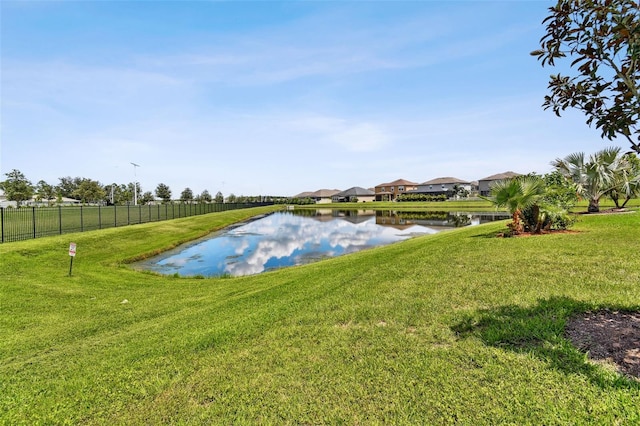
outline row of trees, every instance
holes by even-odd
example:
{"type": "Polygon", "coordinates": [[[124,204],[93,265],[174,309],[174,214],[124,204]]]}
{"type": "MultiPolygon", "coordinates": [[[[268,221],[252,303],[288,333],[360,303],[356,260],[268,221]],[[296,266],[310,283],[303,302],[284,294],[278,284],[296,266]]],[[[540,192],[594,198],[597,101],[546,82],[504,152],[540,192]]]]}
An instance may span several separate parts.
{"type": "MultiPolygon", "coordinates": [[[[15,169],[5,174],[6,179],[0,182],[0,187],[9,201],[15,201],[18,206],[32,199],[50,205],[57,203],[61,203],[63,198],[69,198],[77,200],[84,204],[94,204],[123,205],[132,203],[136,197],[139,204],[146,204],[160,200],[164,203],[172,202],[172,192],[168,185],[162,183],[158,184],[154,192],[149,191],[143,192],[140,183],[119,184],[115,183],[104,185],[97,181],[91,179],[78,177],[61,177],[58,184],[52,185],[42,180],[34,185],[20,170],[15,169]]],[[[226,199],[219,190],[214,197],[205,189],[202,193],[195,195],[191,189],[187,187],[180,194],[179,201],[185,203],[195,202],[199,203],[246,202],[255,202],[260,201],[265,197],[247,197],[230,194],[226,199]]]]}
{"type": "Polygon", "coordinates": [[[613,147],[604,149],[588,156],[581,152],[571,154],[562,159],[558,158],[551,163],[557,169],[552,173],[542,176],[531,174],[499,182],[492,187],[490,200],[498,207],[507,208],[512,215],[512,221],[509,225],[511,233],[516,234],[523,232],[539,233],[543,230],[558,229],[565,229],[574,222],[569,212],[580,198],[588,200],[587,212],[599,212],[601,198],[607,196],[613,200],[617,208],[624,208],[630,199],[640,196],[640,161],[634,153],[621,153],[621,148],[613,147]]]}

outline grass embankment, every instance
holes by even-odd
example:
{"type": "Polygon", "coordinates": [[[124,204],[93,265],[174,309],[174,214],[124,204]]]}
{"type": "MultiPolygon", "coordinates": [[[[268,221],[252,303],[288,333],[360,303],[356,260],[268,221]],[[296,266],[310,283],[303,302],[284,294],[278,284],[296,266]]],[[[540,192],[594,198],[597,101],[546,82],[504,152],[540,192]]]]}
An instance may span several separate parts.
{"type": "Polygon", "coordinates": [[[222,424],[449,424],[636,424],[640,422],[640,383],[623,378],[605,366],[593,366],[561,336],[568,316],[596,308],[635,309],[640,308],[640,258],[636,255],[640,233],[639,213],[581,217],[574,234],[502,239],[493,237],[505,222],[450,231],[307,265],[250,277],[217,279],[180,279],[132,271],[122,261],[165,248],[241,218],[246,210],[0,245],[0,424],[70,423],[113,424],[207,423],[222,424]],[[72,239],[79,246],[72,277],[68,277],[68,244],[72,239]]]}

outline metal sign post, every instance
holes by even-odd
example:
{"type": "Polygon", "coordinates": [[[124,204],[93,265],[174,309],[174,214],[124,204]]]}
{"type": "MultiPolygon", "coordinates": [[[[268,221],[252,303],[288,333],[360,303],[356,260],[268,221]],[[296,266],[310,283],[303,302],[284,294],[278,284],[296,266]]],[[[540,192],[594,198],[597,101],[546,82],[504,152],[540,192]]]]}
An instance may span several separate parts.
{"type": "Polygon", "coordinates": [[[69,276],[73,275],[72,274],[72,270],[73,260],[76,254],[76,243],[71,242],[69,247],[70,265],[69,272],[69,276]]]}

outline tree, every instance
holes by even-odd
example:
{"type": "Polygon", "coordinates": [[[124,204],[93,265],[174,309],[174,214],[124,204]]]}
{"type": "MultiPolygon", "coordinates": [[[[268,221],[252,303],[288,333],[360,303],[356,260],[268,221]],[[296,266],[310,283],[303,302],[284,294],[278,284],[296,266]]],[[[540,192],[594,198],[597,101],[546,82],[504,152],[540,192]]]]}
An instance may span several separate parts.
{"type": "Polygon", "coordinates": [[[508,225],[514,235],[524,232],[526,224],[529,231],[540,233],[541,232],[543,221],[543,216],[541,216],[540,202],[545,190],[545,185],[543,180],[537,176],[528,175],[515,178],[498,181],[492,186],[491,191],[492,197],[488,199],[498,208],[506,208],[512,216],[512,222],[508,225]],[[527,223],[527,217],[523,212],[528,209],[530,210],[529,216],[532,218],[532,223],[527,223]]]}
{"type": "Polygon", "coordinates": [[[618,209],[624,208],[629,200],[640,195],[640,160],[634,153],[630,152],[630,153],[625,154],[622,160],[624,163],[619,172],[614,176],[615,182],[615,186],[608,194],[613,201],[618,209]],[[620,199],[623,198],[624,200],[620,205],[620,199]]]}
{"type": "Polygon", "coordinates": [[[139,199],[139,203],[145,205],[150,203],[154,201],[155,200],[153,195],[151,191],[146,191],[141,195],[139,199]]]}
{"type": "Polygon", "coordinates": [[[84,178],[81,182],[77,189],[72,194],[73,198],[80,200],[83,204],[86,203],[96,203],[101,201],[105,199],[106,193],[102,185],[98,181],[94,181],[90,179],[84,178]]]}
{"type": "Polygon", "coordinates": [[[136,202],[140,202],[136,199],[141,196],[142,192],[142,190],[141,186],[139,182],[133,182],[126,185],[126,189],[127,199],[131,201],[132,204],[136,202]]]}
{"type": "Polygon", "coordinates": [[[227,198],[226,201],[228,203],[235,203],[237,199],[238,198],[234,195],[236,194],[231,193],[227,198]]]}
{"type": "Polygon", "coordinates": [[[222,193],[223,192],[218,191],[215,196],[214,201],[217,203],[223,203],[224,201],[224,197],[222,193]]]}
{"type": "Polygon", "coordinates": [[[205,189],[200,195],[199,197],[201,202],[208,203],[209,203],[212,201],[212,197],[208,190],[205,189]]]}
{"type": "Polygon", "coordinates": [[[545,96],[543,107],[554,111],[556,115],[570,107],[580,110],[587,116],[586,123],[601,130],[602,136],[610,140],[620,135],[628,140],[633,150],[640,153],[640,10],[637,0],[560,0],[555,6],[549,8],[550,14],[543,22],[546,26],[546,34],[540,39],[541,49],[531,52],[543,65],[555,66],[556,59],[564,58],[573,59],[571,67],[577,67],[577,76],[571,77],[559,74],[551,76],[549,84],[550,95],[545,96]]]}
{"type": "Polygon", "coordinates": [[[113,183],[102,187],[105,192],[105,197],[108,205],[115,205],[124,204],[128,198],[127,197],[128,192],[126,186],[127,185],[120,185],[116,183],[113,183]]]}
{"type": "Polygon", "coordinates": [[[191,202],[194,198],[193,192],[190,188],[186,187],[182,192],[180,198],[181,201],[185,203],[191,202]]]}
{"type": "Polygon", "coordinates": [[[37,184],[35,188],[36,194],[36,198],[38,201],[45,200],[50,205],[52,200],[56,199],[56,192],[54,187],[43,180],[40,180],[37,184]]]}
{"type": "Polygon", "coordinates": [[[161,183],[157,185],[155,192],[156,197],[162,199],[164,203],[171,201],[171,197],[172,193],[170,189],[167,185],[161,183]]]}
{"type": "Polygon", "coordinates": [[[4,181],[0,182],[0,187],[4,192],[7,200],[16,202],[17,206],[20,207],[21,203],[30,199],[34,193],[34,188],[31,182],[27,179],[23,173],[16,169],[14,169],[10,172],[4,175],[8,178],[4,181]]]}
{"type": "Polygon", "coordinates": [[[598,212],[600,199],[614,189],[619,182],[617,175],[623,172],[624,168],[627,167],[620,153],[620,148],[616,147],[610,147],[597,152],[586,158],[584,152],[579,152],[571,154],[562,159],[556,159],[551,164],[564,176],[572,181],[576,186],[577,194],[589,200],[588,212],[598,212]]]}
{"type": "Polygon", "coordinates": [[[69,176],[59,178],[59,183],[56,187],[58,194],[63,197],[72,198],[74,191],[76,191],[82,180],[80,177],[72,178],[69,176]]]}
{"type": "Polygon", "coordinates": [[[450,192],[450,197],[455,197],[456,199],[461,198],[467,198],[469,195],[469,191],[463,186],[458,184],[454,184],[450,192]]]}

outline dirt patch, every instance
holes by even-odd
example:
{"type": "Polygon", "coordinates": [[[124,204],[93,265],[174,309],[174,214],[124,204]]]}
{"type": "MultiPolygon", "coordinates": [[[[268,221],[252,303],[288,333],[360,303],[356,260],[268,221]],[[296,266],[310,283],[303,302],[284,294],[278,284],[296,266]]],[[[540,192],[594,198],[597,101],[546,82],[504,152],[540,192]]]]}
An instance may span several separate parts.
{"type": "Polygon", "coordinates": [[[574,317],[569,320],[565,329],[565,336],[579,349],[587,353],[589,358],[598,362],[606,362],[614,364],[619,372],[640,381],[640,312],[628,312],[604,310],[596,312],[588,312],[574,317]]]}

